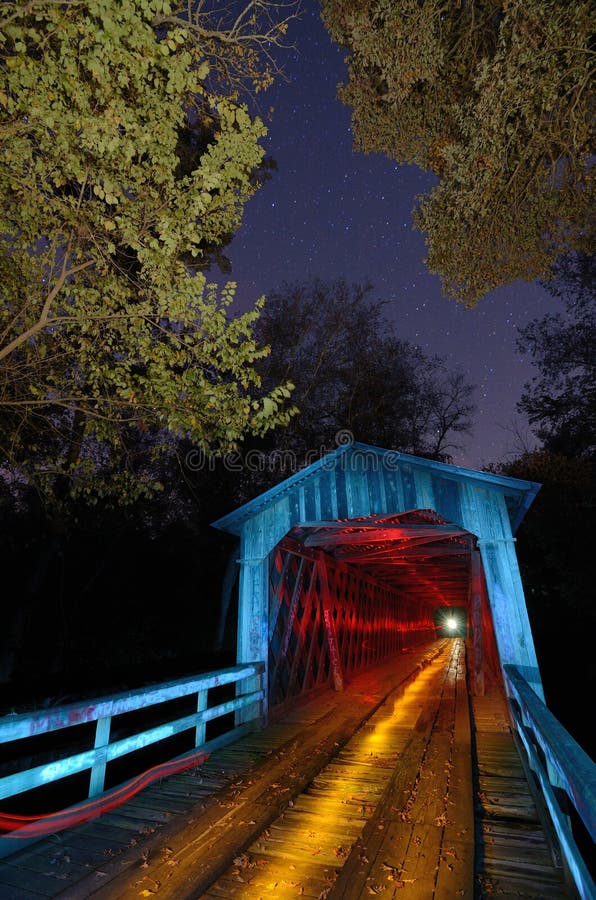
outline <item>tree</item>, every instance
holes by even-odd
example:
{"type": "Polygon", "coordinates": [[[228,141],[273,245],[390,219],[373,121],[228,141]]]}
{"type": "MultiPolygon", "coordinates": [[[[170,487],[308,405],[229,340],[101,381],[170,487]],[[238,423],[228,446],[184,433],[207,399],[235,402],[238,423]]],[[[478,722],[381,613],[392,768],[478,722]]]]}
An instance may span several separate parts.
{"type": "Polygon", "coordinates": [[[286,283],[268,295],[267,305],[256,326],[258,339],[272,345],[272,353],[263,363],[265,385],[289,380],[294,386],[293,399],[300,413],[286,428],[275,433],[267,443],[274,452],[289,450],[294,453],[297,466],[314,460],[351,434],[358,440],[415,454],[447,459],[456,435],[470,432],[474,407],[472,400],[473,390],[461,373],[448,372],[442,359],[428,357],[417,347],[396,336],[394,327],[384,314],[384,303],[370,298],[371,286],[346,283],[342,278],[332,281],[315,279],[306,282],[286,283]]]}
{"type": "Polygon", "coordinates": [[[594,246],[588,222],[594,204],[593,161],[593,119],[591,86],[594,65],[592,8],[589,2],[523,0],[446,3],[442,0],[353,2],[349,0],[321,0],[323,19],[331,37],[348,50],[348,83],[340,87],[339,96],[351,108],[356,150],[384,153],[402,163],[413,163],[436,174],[439,182],[417,202],[414,225],[425,233],[428,250],[427,266],[441,278],[445,294],[473,307],[489,290],[521,278],[529,281],[548,276],[553,263],[570,249],[594,246]]]}
{"type": "Polygon", "coordinates": [[[580,456],[593,457],[596,450],[596,306],[595,301],[596,267],[594,258],[579,254],[573,254],[561,260],[556,269],[556,278],[545,285],[553,294],[561,299],[565,311],[535,319],[519,332],[518,349],[529,354],[539,374],[525,385],[518,408],[527,417],[546,449],[569,457],[580,456]]]}
{"type": "Polygon", "coordinates": [[[28,3],[4,3],[0,23],[0,231],[2,235],[0,331],[0,444],[2,455],[26,477],[72,490],[117,493],[124,499],[144,486],[143,472],[129,465],[130,446],[150,434],[152,454],[169,447],[173,436],[184,434],[216,451],[232,448],[247,434],[259,434],[288,420],[288,387],[276,385],[263,395],[256,366],[268,349],[257,345],[252,331],[262,303],[241,317],[229,315],[235,288],[230,282],[219,295],[201,271],[213,250],[239,226],[244,204],[257,188],[264,152],[259,142],[267,130],[239,98],[242,85],[254,93],[272,81],[271,51],[285,32],[295,4],[250,3],[223,14],[216,4],[177,5],[175,0],[81,0],[61,3],[33,0],[28,3]]]}

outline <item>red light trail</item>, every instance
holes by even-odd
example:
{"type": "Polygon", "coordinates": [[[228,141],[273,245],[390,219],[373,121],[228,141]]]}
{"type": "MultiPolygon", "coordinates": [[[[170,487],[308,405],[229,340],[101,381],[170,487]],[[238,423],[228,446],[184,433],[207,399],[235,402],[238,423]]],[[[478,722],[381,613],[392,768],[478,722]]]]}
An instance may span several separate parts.
{"type": "Polygon", "coordinates": [[[0,830],[8,833],[3,837],[14,838],[36,838],[74,827],[106,813],[125,802],[156,780],[182,772],[197,766],[206,761],[210,754],[203,751],[198,750],[183,757],[168,761],[151,768],[116,787],[81,803],[63,810],[45,814],[27,816],[0,812],[0,830]]]}

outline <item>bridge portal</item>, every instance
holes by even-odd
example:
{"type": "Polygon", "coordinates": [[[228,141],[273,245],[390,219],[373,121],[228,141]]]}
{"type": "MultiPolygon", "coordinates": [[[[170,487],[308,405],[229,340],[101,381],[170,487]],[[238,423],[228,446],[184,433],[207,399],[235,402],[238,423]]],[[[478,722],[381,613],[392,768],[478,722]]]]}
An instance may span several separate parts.
{"type": "Polygon", "coordinates": [[[495,677],[503,665],[514,664],[540,697],[543,692],[515,549],[515,534],[540,485],[491,473],[476,471],[355,442],[342,446],[216,522],[214,526],[240,537],[239,568],[238,662],[261,660],[266,663],[270,715],[274,715],[297,697],[328,684],[339,690],[350,675],[384,658],[432,640],[441,624],[440,610],[459,609],[465,611],[465,631],[474,646],[474,687],[481,694],[485,679],[495,677]]]}

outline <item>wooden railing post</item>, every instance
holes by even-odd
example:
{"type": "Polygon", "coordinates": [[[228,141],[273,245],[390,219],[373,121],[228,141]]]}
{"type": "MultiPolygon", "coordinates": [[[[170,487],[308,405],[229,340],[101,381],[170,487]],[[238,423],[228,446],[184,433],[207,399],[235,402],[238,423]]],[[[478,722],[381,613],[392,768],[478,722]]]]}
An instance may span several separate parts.
{"type": "MultiPolygon", "coordinates": [[[[195,735],[195,746],[198,747],[202,746],[205,742],[206,736],[206,724],[204,720],[197,722],[197,725],[195,735]]],[[[207,708],[208,698],[208,690],[199,690],[197,697],[197,712],[200,713],[204,712],[207,708]]]]}
{"type": "Polygon", "coordinates": [[[94,748],[96,752],[96,760],[91,769],[90,778],[89,797],[93,797],[102,793],[104,789],[107,754],[107,748],[110,738],[111,716],[98,718],[96,725],[94,748]]]}

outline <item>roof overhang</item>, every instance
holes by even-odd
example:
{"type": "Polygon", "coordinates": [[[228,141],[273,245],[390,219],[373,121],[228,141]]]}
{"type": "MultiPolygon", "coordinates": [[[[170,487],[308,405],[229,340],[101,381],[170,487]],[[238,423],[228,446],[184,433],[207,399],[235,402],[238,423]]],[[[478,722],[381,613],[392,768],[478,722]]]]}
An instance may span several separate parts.
{"type": "Polygon", "coordinates": [[[294,490],[320,474],[345,464],[345,456],[361,457],[363,464],[384,465],[395,472],[400,466],[421,470],[440,478],[468,484],[501,493],[504,497],[509,515],[512,533],[515,533],[539,490],[540,484],[499,474],[474,470],[357,442],[351,442],[340,447],[285,479],[275,486],[212,523],[213,527],[238,535],[242,533],[243,524],[294,490]]]}

